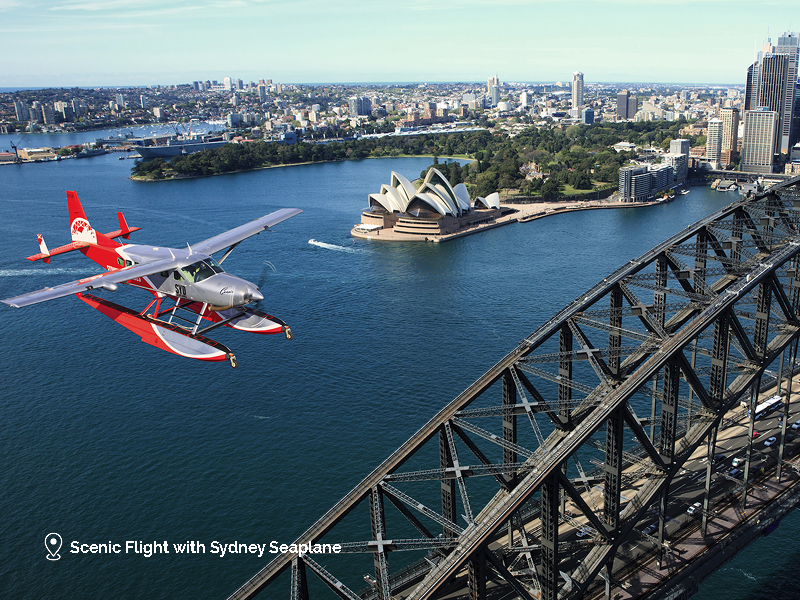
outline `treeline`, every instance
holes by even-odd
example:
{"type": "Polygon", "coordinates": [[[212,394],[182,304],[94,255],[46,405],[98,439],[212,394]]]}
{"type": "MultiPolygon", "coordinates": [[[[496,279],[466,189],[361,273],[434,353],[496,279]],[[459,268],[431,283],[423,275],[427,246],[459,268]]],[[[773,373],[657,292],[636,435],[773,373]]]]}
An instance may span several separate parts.
{"type": "Polygon", "coordinates": [[[155,179],[177,176],[207,176],[272,166],[376,157],[434,155],[434,164],[455,184],[465,182],[473,195],[485,196],[500,189],[512,189],[523,195],[539,195],[547,199],[553,199],[565,193],[609,187],[617,184],[619,168],[636,156],[631,152],[616,153],[611,146],[623,140],[642,146],[650,144],[668,148],[671,140],[678,137],[678,131],[685,121],[669,122],[656,121],[636,123],[604,123],[593,125],[572,125],[564,129],[556,127],[540,128],[532,126],[515,136],[489,131],[357,139],[318,144],[301,141],[293,145],[259,141],[240,144],[228,144],[216,149],[175,157],[168,163],[160,159],[135,162],[132,175],[155,179]],[[468,156],[474,161],[463,166],[456,163],[439,164],[438,156],[468,156]],[[526,179],[520,167],[533,164],[548,177],[526,179]]]}

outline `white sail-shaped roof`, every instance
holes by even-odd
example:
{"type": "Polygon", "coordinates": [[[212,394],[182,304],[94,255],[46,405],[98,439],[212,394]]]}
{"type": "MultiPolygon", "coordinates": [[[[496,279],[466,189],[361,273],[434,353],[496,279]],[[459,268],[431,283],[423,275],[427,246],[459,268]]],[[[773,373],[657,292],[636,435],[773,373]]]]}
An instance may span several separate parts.
{"type": "MultiPolygon", "coordinates": [[[[466,185],[460,182],[454,188],[439,170],[432,168],[428,171],[422,184],[417,190],[407,178],[396,172],[391,172],[391,181],[389,185],[383,184],[379,193],[369,194],[369,206],[379,205],[388,212],[405,213],[424,212],[437,213],[442,216],[449,215],[458,217],[470,211],[473,206],[466,185]]],[[[484,198],[476,198],[473,205],[496,209],[499,208],[499,194],[495,192],[484,198]]]]}
{"type": "Polygon", "coordinates": [[[424,183],[417,192],[417,197],[423,195],[437,198],[444,206],[447,206],[449,213],[455,216],[460,216],[461,212],[456,202],[446,192],[441,190],[440,186],[435,186],[429,183],[424,183]]]}
{"type": "Polygon", "coordinates": [[[453,189],[455,194],[458,199],[459,203],[463,210],[468,210],[471,206],[469,195],[466,185],[463,183],[458,183],[453,189]]]}
{"type": "Polygon", "coordinates": [[[391,174],[391,181],[390,185],[398,190],[400,194],[404,196],[408,203],[415,196],[416,190],[409,180],[402,175],[393,171],[391,174]]]}
{"type": "Polygon", "coordinates": [[[396,188],[389,185],[383,184],[381,187],[381,193],[390,198],[393,203],[393,210],[399,212],[405,212],[408,202],[408,201],[396,188]]]}
{"type": "Polygon", "coordinates": [[[443,216],[449,214],[453,216],[457,216],[453,206],[448,203],[442,198],[438,194],[425,192],[418,192],[415,196],[415,200],[419,200],[424,202],[443,216]]]}
{"type": "Polygon", "coordinates": [[[486,208],[493,209],[499,209],[500,205],[500,198],[498,192],[493,192],[495,193],[489,194],[486,198],[480,197],[476,198],[475,204],[476,206],[480,204],[486,208]]]}

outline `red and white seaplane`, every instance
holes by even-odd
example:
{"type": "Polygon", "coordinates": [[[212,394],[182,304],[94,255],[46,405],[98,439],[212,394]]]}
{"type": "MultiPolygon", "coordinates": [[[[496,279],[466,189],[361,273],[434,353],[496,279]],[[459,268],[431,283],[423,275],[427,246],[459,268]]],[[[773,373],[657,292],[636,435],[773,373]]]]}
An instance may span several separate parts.
{"type": "Polygon", "coordinates": [[[67,197],[72,239],[71,243],[49,251],[40,233],[38,237],[40,253],[26,258],[31,261],[42,260],[48,264],[53,256],[77,250],[106,269],[105,273],[3,300],[5,304],[17,308],[74,294],[83,301],[141,337],[144,342],[177,355],[207,361],[229,361],[235,369],[238,360],[226,346],[205,336],[210,331],[221,326],[262,334],[284,333],[288,339],[293,338],[290,329],[282,320],[247,305],[264,299],[257,285],[225,272],[220,265],[240,242],[303,211],[299,209],[282,209],[183,249],[138,245],[116,242],[115,238],[129,239],[131,233],[142,228],[128,226],[121,212],[117,212],[120,229],[103,235],[90,226],[76,192],[68,190],[67,197]],[[116,291],[119,284],[127,284],[150,291],[155,297],[140,313],[86,292],[98,290],[116,291]],[[218,262],[210,255],[224,250],[218,262]],[[170,306],[161,308],[164,299],[170,306]]]}

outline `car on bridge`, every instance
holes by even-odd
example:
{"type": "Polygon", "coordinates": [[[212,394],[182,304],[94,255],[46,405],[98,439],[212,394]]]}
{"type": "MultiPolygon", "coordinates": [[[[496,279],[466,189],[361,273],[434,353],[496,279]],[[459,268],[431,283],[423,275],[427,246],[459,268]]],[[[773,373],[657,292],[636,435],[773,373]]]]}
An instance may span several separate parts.
{"type": "Polygon", "coordinates": [[[800,420],[798,420],[791,425],[792,430],[796,430],[800,429],[800,420]]]}
{"type": "Polygon", "coordinates": [[[646,535],[651,535],[656,531],[657,527],[655,523],[653,523],[645,527],[642,531],[642,533],[646,535]]]}
{"type": "Polygon", "coordinates": [[[724,460],[725,460],[726,456],[726,455],[722,453],[719,453],[714,455],[712,460],[712,464],[715,464],[724,460]]]}
{"type": "Polygon", "coordinates": [[[732,468],[734,469],[729,470],[727,474],[729,477],[736,478],[741,478],[743,474],[741,470],[737,468],[732,468]]]}
{"type": "Polygon", "coordinates": [[[764,445],[765,447],[769,447],[773,445],[777,442],[777,437],[773,436],[764,441],[764,445]]]}
{"type": "Polygon", "coordinates": [[[737,467],[745,463],[745,458],[741,457],[737,457],[732,460],[732,467],[737,467]]]}
{"type": "Polygon", "coordinates": [[[693,503],[692,505],[688,507],[686,512],[690,515],[694,515],[700,512],[701,511],[702,503],[698,501],[698,502],[693,503]]]}
{"type": "Polygon", "coordinates": [[[753,431],[752,435],[752,439],[754,439],[758,438],[761,434],[759,431],[753,431]]]}

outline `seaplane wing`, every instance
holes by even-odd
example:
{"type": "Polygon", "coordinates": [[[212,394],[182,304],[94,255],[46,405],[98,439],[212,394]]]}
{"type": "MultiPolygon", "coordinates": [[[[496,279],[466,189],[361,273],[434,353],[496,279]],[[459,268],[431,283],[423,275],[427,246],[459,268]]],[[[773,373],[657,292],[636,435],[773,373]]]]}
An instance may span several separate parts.
{"type": "Polygon", "coordinates": [[[167,258],[139,264],[128,267],[99,274],[74,281],[9,298],[0,301],[11,307],[18,308],[74,294],[97,289],[116,290],[119,283],[124,283],[131,280],[151,275],[163,271],[171,270],[186,263],[174,258],[167,258]]]}
{"type": "Polygon", "coordinates": [[[286,208],[277,211],[213,237],[198,243],[191,246],[192,251],[196,251],[210,255],[222,250],[233,246],[244,240],[265,230],[272,226],[277,224],[302,212],[300,209],[286,208]]]}

